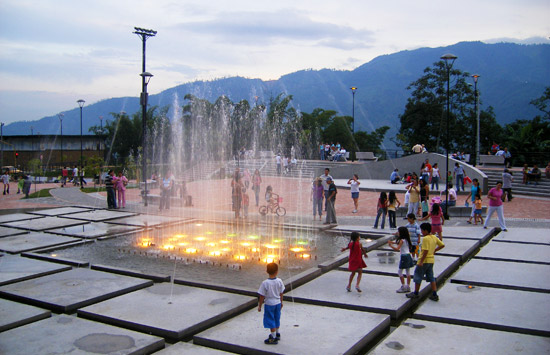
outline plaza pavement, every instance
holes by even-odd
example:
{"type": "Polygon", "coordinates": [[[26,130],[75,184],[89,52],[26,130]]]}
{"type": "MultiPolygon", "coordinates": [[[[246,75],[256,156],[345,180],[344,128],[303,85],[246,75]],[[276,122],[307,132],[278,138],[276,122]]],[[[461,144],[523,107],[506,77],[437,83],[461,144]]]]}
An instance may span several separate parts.
{"type": "MultiPolygon", "coordinates": [[[[325,267],[304,272],[291,281],[304,284],[286,289],[281,330],[283,340],[276,346],[262,344],[266,334],[261,325],[261,318],[249,289],[239,293],[218,291],[210,285],[195,287],[152,280],[151,275],[127,274],[115,268],[101,272],[86,263],[66,266],[70,260],[36,259],[38,253],[17,253],[18,249],[33,243],[76,243],[59,237],[54,240],[13,231],[9,221],[35,217],[38,211],[51,208],[52,217],[82,214],[87,218],[103,220],[121,212],[159,215],[156,205],[142,206],[137,188],[128,190],[127,208],[120,211],[105,211],[104,193],[82,194],[77,187],[51,190],[53,197],[21,201],[16,195],[2,196],[0,228],[3,233],[0,239],[0,248],[9,241],[14,255],[4,254],[0,259],[0,354],[57,353],[100,353],[109,354],[144,353],[175,354],[180,353],[219,354],[223,352],[305,354],[368,353],[379,354],[424,354],[428,352],[456,354],[550,353],[550,309],[544,306],[550,302],[550,200],[518,196],[504,207],[509,232],[499,232],[495,220],[487,230],[466,224],[465,218],[452,218],[444,227],[446,248],[436,257],[436,272],[441,300],[437,302],[426,300],[430,288],[423,282],[420,300],[410,300],[394,292],[398,287],[396,256],[390,256],[386,247],[370,250],[362,281],[363,293],[345,292],[347,254],[343,253],[325,267]],[[95,213],[81,212],[88,207],[99,210],[95,213]]],[[[191,186],[195,207],[174,207],[159,214],[166,217],[191,218],[232,219],[227,182],[191,186]],[[199,200],[199,190],[208,196],[199,200]]],[[[367,234],[386,232],[372,228],[376,200],[379,192],[361,191],[360,214],[351,214],[352,206],[347,190],[341,190],[337,202],[338,226],[331,228],[331,232],[347,234],[353,229],[367,234]]],[[[321,222],[311,222],[307,183],[277,178],[265,180],[278,191],[285,191],[283,203],[290,212],[285,218],[268,218],[275,223],[322,227],[321,222]]],[[[364,181],[372,188],[386,189],[386,182],[364,181]]],[[[252,209],[249,220],[262,222],[262,218],[252,209]]],[[[85,238],[80,238],[77,243],[88,242],[85,238]]]]}

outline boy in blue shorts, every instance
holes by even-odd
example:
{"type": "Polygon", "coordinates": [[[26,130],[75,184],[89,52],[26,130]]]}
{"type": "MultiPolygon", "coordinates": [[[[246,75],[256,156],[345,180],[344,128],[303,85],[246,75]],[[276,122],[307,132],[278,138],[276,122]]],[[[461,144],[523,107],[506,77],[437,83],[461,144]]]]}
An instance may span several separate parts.
{"type": "Polygon", "coordinates": [[[431,283],[432,293],[429,297],[430,300],[436,301],[440,300],[437,294],[437,286],[435,278],[433,274],[434,254],[445,246],[441,240],[431,233],[431,225],[428,223],[422,223],[420,226],[421,232],[424,237],[422,238],[420,255],[415,270],[414,275],[415,291],[406,294],[407,298],[418,298],[421,284],[423,277],[426,276],[426,280],[431,283]]]}
{"type": "Polygon", "coordinates": [[[263,324],[265,328],[269,328],[271,333],[268,338],[263,342],[266,344],[277,344],[280,339],[280,333],[278,332],[280,325],[280,320],[283,298],[283,294],[285,287],[281,279],[277,277],[278,271],[278,265],[275,263],[269,263],[267,266],[267,271],[269,278],[263,281],[258,291],[259,296],[258,312],[261,312],[262,305],[265,301],[265,307],[264,311],[263,324]]]}
{"type": "Polygon", "coordinates": [[[412,255],[413,259],[413,263],[417,264],[416,263],[418,258],[419,247],[421,234],[420,226],[416,223],[416,217],[414,213],[409,213],[407,216],[408,225],[404,226],[408,229],[411,242],[413,249],[412,255]]]}

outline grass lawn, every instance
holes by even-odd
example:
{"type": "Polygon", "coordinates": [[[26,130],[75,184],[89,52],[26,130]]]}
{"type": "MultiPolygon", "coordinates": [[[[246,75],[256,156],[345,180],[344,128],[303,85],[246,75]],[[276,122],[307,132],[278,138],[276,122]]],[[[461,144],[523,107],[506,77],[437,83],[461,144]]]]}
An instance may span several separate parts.
{"type": "Polygon", "coordinates": [[[45,188],[47,189],[42,189],[30,194],[29,193],[29,198],[36,198],[47,197],[51,197],[52,195],[50,193],[51,188],[45,188]]]}

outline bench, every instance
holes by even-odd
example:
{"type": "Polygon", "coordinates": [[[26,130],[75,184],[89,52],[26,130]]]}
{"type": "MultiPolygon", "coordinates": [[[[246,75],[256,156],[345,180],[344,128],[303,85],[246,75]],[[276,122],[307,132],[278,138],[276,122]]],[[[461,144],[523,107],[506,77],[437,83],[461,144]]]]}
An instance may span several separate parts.
{"type": "MultiPolygon", "coordinates": [[[[469,217],[471,214],[472,209],[470,205],[470,207],[462,206],[449,206],[448,210],[449,216],[454,217],[469,217]]],[[[399,207],[396,211],[396,216],[399,217],[406,217],[408,208],[404,207],[399,207]]],[[[487,211],[487,207],[483,205],[482,210],[482,216],[486,216],[487,211]]]]}
{"type": "Polygon", "coordinates": [[[484,166],[490,165],[503,166],[504,166],[505,161],[504,156],[486,155],[480,155],[480,164],[484,166]]]}
{"type": "Polygon", "coordinates": [[[375,156],[373,152],[356,152],[356,156],[357,160],[362,161],[377,161],[378,159],[379,158],[375,156]]]}

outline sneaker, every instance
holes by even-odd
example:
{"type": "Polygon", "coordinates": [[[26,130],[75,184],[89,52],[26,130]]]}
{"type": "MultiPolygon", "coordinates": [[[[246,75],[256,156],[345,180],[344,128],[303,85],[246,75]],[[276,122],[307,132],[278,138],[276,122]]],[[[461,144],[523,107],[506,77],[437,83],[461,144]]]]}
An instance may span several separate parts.
{"type": "Polygon", "coordinates": [[[411,293],[407,293],[406,296],[408,298],[415,299],[419,297],[419,295],[414,293],[415,292],[409,292],[411,293]]]}
{"type": "Polygon", "coordinates": [[[276,334],[276,340],[279,341],[280,341],[281,337],[281,335],[278,331],[276,334]]]}
{"type": "Polygon", "coordinates": [[[397,291],[396,289],[396,293],[406,293],[410,291],[409,289],[408,291],[405,285],[402,285],[397,291]]]}
{"type": "Polygon", "coordinates": [[[439,301],[439,296],[437,294],[433,294],[429,296],[429,299],[433,301],[437,301],[435,302],[439,301]]]}
{"type": "Polygon", "coordinates": [[[264,341],[265,344],[274,345],[278,343],[278,342],[277,338],[273,338],[271,334],[270,334],[268,338],[264,341]]]}
{"type": "Polygon", "coordinates": [[[351,288],[350,287],[346,287],[347,292],[351,292],[351,288]]]}
{"type": "Polygon", "coordinates": [[[356,209],[351,212],[353,213],[357,213],[358,211],[356,209]]]}
{"type": "Polygon", "coordinates": [[[508,230],[507,229],[503,229],[502,231],[507,232],[508,230]]]}
{"type": "Polygon", "coordinates": [[[357,292],[361,293],[362,291],[359,286],[354,287],[356,288],[357,292]]]}

